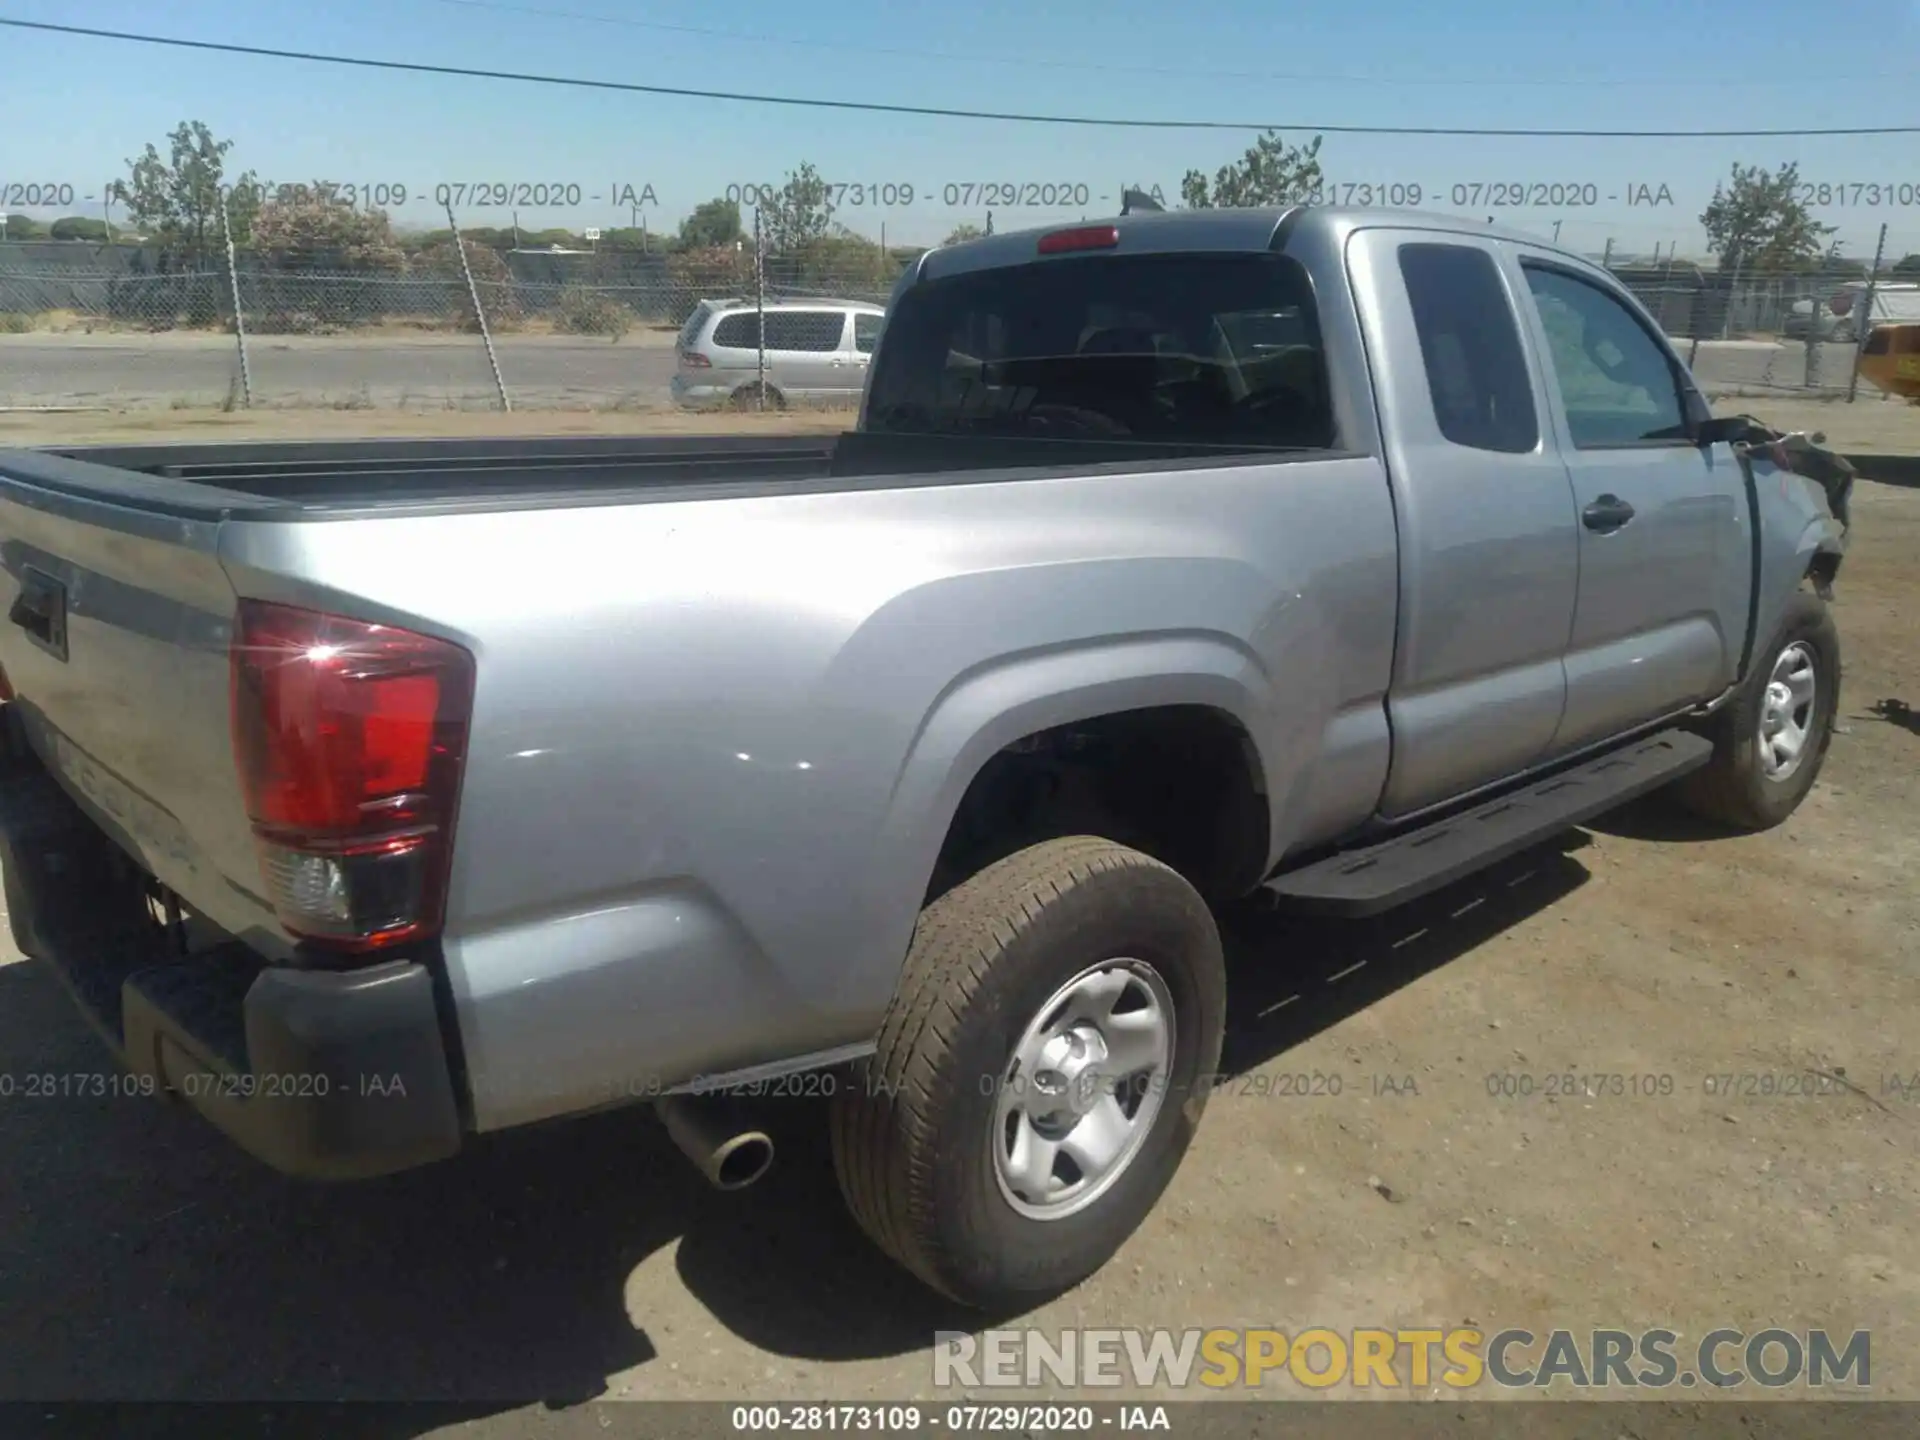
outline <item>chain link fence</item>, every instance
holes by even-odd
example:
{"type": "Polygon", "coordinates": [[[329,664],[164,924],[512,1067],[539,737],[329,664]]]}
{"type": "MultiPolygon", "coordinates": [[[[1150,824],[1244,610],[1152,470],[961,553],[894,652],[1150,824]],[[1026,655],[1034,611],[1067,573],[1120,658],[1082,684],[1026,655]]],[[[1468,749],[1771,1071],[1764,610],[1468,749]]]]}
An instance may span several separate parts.
{"type": "MultiPolygon", "coordinates": [[[[0,408],[324,408],[618,410],[669,407],[677,331],[701,299],[885,301],[900,272],[918,252],[840,234],[795,255],[769,254],[757,270],[752,242],[695,252],[499,250],[467,240],[350,262],[337,255],[249,248],[183,261],[138,247],[51,242],[0,247],[0,408]]],[[[1920,278],[1856,263],[1774,273],[1672,257],[1648,264],[1596,256],[1633,290],[1675,341],[1709,395],[1846,396],[1854,389],[1857,351],[1872,324],[1920,320],[1920,278]]]]}

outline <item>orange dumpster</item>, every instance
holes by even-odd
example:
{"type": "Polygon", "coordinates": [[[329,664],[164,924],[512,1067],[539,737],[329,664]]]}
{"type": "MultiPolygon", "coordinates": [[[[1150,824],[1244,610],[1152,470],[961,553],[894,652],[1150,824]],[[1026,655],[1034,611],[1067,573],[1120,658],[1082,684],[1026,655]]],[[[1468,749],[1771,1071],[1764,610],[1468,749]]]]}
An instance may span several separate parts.
{"type": "Polygon", "coordinates": [[[1920,405],[1920,322],[1883,324],[1871,331],[1857,361],[1858,374],[1878,389],[1920,405]]]}

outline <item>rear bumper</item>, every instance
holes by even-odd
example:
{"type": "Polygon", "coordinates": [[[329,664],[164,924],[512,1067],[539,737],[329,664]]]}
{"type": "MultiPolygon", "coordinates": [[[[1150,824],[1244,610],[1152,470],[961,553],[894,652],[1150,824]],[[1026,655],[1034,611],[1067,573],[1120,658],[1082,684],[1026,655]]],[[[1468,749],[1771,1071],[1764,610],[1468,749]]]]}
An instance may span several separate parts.
{"type": "Polygon", "coordinates": [[[54,973],[125,1067],[191,1107],[249,1153],[282,1173],[310,1179],[355,1179],[407,1169],[452,1155],[462,1145],[463,1127],[429,970],[402,960],[348,973],[270,967],[244,946],[230,942],[181,959],[148,915],[139,874],[35,759],[9,758],[0,769],[0,857],[14,937],[22,951],[54,973]]]}

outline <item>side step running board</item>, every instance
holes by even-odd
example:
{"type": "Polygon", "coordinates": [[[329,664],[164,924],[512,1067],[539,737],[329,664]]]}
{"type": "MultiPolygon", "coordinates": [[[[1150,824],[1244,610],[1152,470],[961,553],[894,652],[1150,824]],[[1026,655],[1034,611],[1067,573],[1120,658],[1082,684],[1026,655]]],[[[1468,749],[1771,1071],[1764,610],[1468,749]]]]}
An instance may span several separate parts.
{"type": "Polygon", "coordinates": [[[1285,909],[1332,916],[1361,917],[1376,914],[1419,897],[1647,793],[1707,763],[1713,746],[1703,737],[1677,729],[1662,732],[1495,799],[1364,848],[1342,852],[1277,877],[1265,886],[1285,909]]]}

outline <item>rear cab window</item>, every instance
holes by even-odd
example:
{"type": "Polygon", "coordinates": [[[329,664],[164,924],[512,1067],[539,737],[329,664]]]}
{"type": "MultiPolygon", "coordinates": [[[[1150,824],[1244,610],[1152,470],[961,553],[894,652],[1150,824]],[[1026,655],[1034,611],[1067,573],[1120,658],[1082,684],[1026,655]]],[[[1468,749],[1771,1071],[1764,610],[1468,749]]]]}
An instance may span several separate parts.
{"type": "Polygon", "coordinates": [[[1337,445],[1330,386],[1309,278],[1296,260],[1272,252],[1086,255],[965,273],[910,286],[891,307],[869,394],[866,429],[895,434],[979,434],[1242,446],[1252,449],[1329,449],[1337,445]]]}

